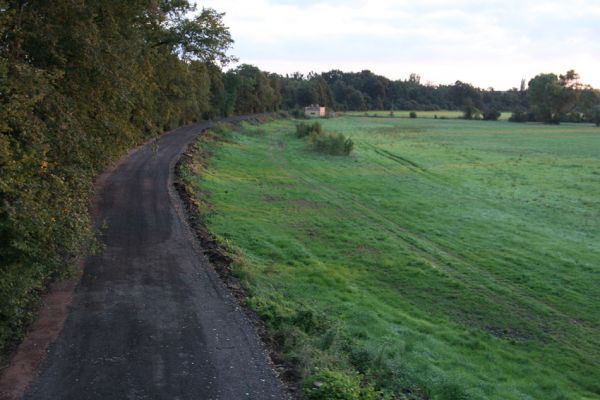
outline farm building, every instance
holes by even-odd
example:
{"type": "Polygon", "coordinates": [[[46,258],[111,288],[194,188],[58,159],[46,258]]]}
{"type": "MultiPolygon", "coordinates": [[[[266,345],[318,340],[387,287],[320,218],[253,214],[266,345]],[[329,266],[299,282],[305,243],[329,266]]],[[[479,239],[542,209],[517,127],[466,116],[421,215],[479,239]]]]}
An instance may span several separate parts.
{"type": "Polygon", "coordinates": [[[305,116],[308,117],[324,117],[326,114],[326,108],[319,105],[312,105],[305,107],[305,116]]]}

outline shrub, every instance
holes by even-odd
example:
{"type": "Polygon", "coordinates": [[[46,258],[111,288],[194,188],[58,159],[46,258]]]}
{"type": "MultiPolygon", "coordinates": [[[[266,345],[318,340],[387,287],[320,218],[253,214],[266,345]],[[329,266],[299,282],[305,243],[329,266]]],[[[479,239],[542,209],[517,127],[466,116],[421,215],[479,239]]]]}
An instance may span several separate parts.
{"type": "MultiPolygon", "coordinates": [[[[222,140],[228,140],[232,138],[233,136],[233,132],[232,125],[227,123],[216,123],[210,127],[209,132],[222,140]]],[[[242,129],[244,128],[241,125],[242,129]]]]}
{"type": "Polygon", "coordinates": [[[310,133],[310,126],[305,123],[298,123],[300,124],[296,124],[296,135],[298,138],[302,138],[308,136],[310,133]]]}
{"type": "Polygon", "coordinates": [[[353,150],[354,145],[353,141],[349,138],[347,138],[344,142],[344,153],[345,155],[349,155],[353,150]]]}
{"type": "Polygon", "coordinates": [[[301,119],[306,118],[306,116],[303,110],[299,108],[295,108],[291,110],[291,114],[293,117],[297,119],[301,119]]]}
{"type": "Polygon", "coordinates": [[[323,153],[333,155],[349,155],[353,148],[353,141],[340,133],[318,133],[314,132],[310,135],[309,140],[314,150],[323,153]]]}
{"type": "Polygon", "coordinates": [[[417,116],[416,112],[412,111],[409,113],[409,117],[412,118],[417,118],[417,116]]]}
{"type": "Polygon", "coordinates": [[[389,115],[390,117],[394,117],[395,116],[394,111],[390,111],[389,115]]]}
{"type": "Polygon", "coordinates": [[[562,119],[562,121],[567,122],[571,122],[576,123],[583,122],[584,119],[582,114],[578,112],[573,112],[566,114],[562,119]]]}
{"type": "Polygon", "coordinates": [[[318,122],[314,122],[313,124],[307,124],[303,122],[296,124],[296,136],[299,138],[303,138],[308,137],[313,150],[332,155],[348,155],[352,152],[354,144],[352,140],[339,133],[326,133],[323,129],[322,125],[318,122]]]}
{"type": "Polygon", "coordinates": [[[473,106],[466,106],[463,112],[463,118],[467,120],[477,119],[481,119],[481,111],[477,108],[473,106]]]}
{"type": "Polygon", "coordinates": [[[498,120],[501,115],[501,114],[498,110],[494,109],[488,109],[483,112],[483,119],[489,121],[494,121],[498,120]]]}
{"type": "Polygon", "coordinates": [[[315,122],[312,124],[307,124],[303,122],[296,124],[296,136],[299,138],[303,138],[315,133],[320,136],[323,132],[322,126],[319,122],[315,122]]]}
{"type": "Polygon", "coordinates": [[[290,113],[288,111],[284,110],[279,110],[278,113],[277,112],[279,118],[288,119],[291,117],[290,113]]]}
{"type": "Polygon", "coordinates": [[[526,112],[519,110],[517,110],[512,113],[510,118],[509,119],[510,122],[526,122],[529,120],[529,116],[526,112]]]}
{"type": "Polygon", "coordinates": [[[599,105],[595,107],[594,106],[592,115],[591,120],[596,126],[600,127],[600,105],[599,105]]]}
{"type": "Polygon", "coordinates": [[[310,400],[374,400],[378,398],[378,393],[371,385],[361,386],[361,379],[360,375],[334,371],[330,370],[324,370],[308,377],[305,382],[303,393],[305,399],[310,400]]]}

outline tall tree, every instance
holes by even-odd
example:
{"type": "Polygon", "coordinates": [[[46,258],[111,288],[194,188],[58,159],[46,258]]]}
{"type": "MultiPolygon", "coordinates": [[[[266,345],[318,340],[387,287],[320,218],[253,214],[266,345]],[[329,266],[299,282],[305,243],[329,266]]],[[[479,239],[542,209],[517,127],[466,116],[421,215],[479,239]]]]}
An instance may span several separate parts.
{"type": "Polygon", "coordinates": [[[563,75],[558,76],[551,73],[542,74],[538,75],[529,81],[528,100],[538,120],[547,123],[560,123],[561,117],[566,113],[574,109],[577,101],[579,89],[578,81],[579,76],[572,70],[563,75]]]}

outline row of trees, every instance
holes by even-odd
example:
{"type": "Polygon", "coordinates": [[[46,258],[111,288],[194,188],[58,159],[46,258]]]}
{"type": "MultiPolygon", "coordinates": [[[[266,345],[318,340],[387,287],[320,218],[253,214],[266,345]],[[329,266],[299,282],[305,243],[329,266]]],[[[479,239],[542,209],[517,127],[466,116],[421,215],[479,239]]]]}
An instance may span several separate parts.
{"type": "Polygon", "coordinates": [[[575,122],[593,122],[600,127],[600,92],[588,85],[582,85],[579,81],[579,76],[573,69],[563,75],[547,74],[541,74],[529,81],[528,98],[530,106],[528,110],[518,110],[513,115],[513,120],[518,121],[533,120],[548,123],[558,123],[562,121],[575,122]]]}
{"type": "Polygon", "coordinates": [[[306,76],[299,74],[286,76],[282,94],[282,103],[285,108],[291,108],[309,103],[317,103],[340,110],[436,110],[447,109],[452,110],[463,109],[466,103],[472,103],[482,108],[492,108],[504,110],[525,105],[526,99],[522,90],[498,91],[491,89],[479,89],[469,84],[458,81],[453,85],[438,85],[422,84],[418,75],[412,74],[408,79],[394,81],[366,70],[356,73],[349,73],[335,70],[319,74],[312,73],[306,76]]]}
{"type": "Polygon", "coordinates": [[[281,107],[291,109],[308,104],[316,103],[340,110],[462,110],[466,118],[497,119],[500,111],[514,111],[514,121],[536,121],[557,123],[561,121],[584,122],[598,122],[600,113],[600,91],[579,83],[579,76],[572,70],[563,75],[540,74],[527,83],[523,79],[519,88],[514,88],[507,91],[497,91],[491,88],[485,89],[477,88],[470,84],[458,81],[451,85],[439,85],[421,84],[419,75],[413,74],[406,80],[393,81],[366,70],[358,73],[350,73],[335,70],[319,74],[312,73],[308,75],[294,74],[283,77],[271,75],[271,79],[277,83],[277,88],[281,89],[281,107]]]}
{"type": "Polygon", "coordinates": [[[227,53],[233,41],[220,13],[210,9],[197,10],[186,0],[106,0],[84,1],[60,0],[0,0],[0,350],[21,331],[29,316],[37,294],[48,280],[65,272],[92,241],[88,209],[93,177],[128,149],[165,130],[199,119],[231,114],[269,111],[280,107],[280,92],[274,79],[253,67],[245,65],[224,73],[221,67],[233,61],[227,53]]]}

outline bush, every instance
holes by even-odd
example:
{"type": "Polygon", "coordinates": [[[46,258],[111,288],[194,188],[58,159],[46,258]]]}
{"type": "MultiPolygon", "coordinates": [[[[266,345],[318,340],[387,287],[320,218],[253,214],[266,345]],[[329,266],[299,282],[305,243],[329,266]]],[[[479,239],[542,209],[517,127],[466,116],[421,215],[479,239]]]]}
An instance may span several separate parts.
{"type": "Polygon", "coordinates": [[[285,110],[279,110],[278,113],[277,112],[279,118],[287,119],[291,118],[291,116],[289,112],[285,110]]]}
{"type": "Polygon", "coordinates": [[[378,398],[378,392],[370,385],[362,387],[360,375],[351,375],[346,373],[329,370],[323,370],[307,378],[305,382],[303,393],[305,399],[310,400],[374,400],[378,398]]]}
{"type": "Polygon", "coordinates": [[[494,109],[488,109],[483,112],[483,119],[489,121],[494,121],[498,120],[501,115],[501,114],[498,110],[494,109]]]}
{"type": "Polygon", "coordinates": [[[417,118],[417,116],[416,112],[412,111],[409,113],[409,117],[412,118],[417,118]]]}
{"type": "Polygon", "coordinates": [[[597,106],[593,108],[593,112],[591,118],[591,122],[595,123],[596,126],[600,127],[600,105],[597,106]]]}
{"type": "Polygon", "coordinates": [[[323,153],[333,155],[349,155],[353,148],[353,141],[340,133],[318,133],[314,132],[310,135],[309,140],[314,150],[323,153]]]}
{"type": "Polygon", "coordinates": [[[512,113],[510,118],[509,119],[510,122],[520,122],[520,123],[529,121],[529,114],[526,112],[519,110],[517,110],[512,113]]]}
{"type": "Polygon", "coordinates": [[[583,122],[584,119],[582,114],[577,112],[573,112],[566,114],[561,120],[564,122],[569,122],[576,123],[583,122]]]}
{"type": "Polygon", "coordinates": [[[313,150],[332,155],[348,155],[352,152],[354,144],[352,140],[339,133],[326,133],[323,129],[322,125],[318,122],[314,122],[313,124],[307,124],[303,122],[296,124],[296,136],[299,138],[303,138],[308,137],[313,150]]]}
{"type": "Polygon", "coordinates": [[[476,120],[481,119],[481,111],[477,108],[473,106],[466,106],[463,112],[463,117],[464,119],[469,120],[475,119],[476,120]]]}
{"type": "Polygon", "coordinates": [[[322,126],[319,122],[315,122],[312,124],[307,124],[302,122],[296,125],[296,136],[299,138],[303,138],[315,133],[320,136],[323,132],[322,126]]]}
{"type": "Polygon", "coordinates": [[[294,118],[298,119],[302,119],[306,118],[306,116],[303,110],[299,108],[293,108],[295,109],[291,110],[291,114],[294,118]]]}

